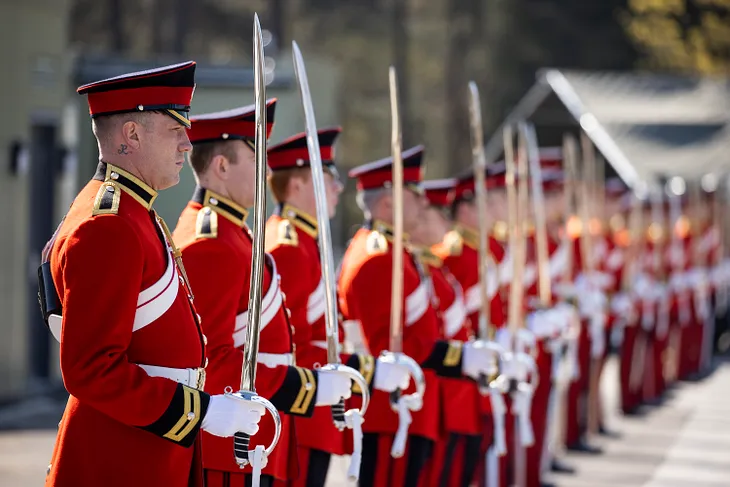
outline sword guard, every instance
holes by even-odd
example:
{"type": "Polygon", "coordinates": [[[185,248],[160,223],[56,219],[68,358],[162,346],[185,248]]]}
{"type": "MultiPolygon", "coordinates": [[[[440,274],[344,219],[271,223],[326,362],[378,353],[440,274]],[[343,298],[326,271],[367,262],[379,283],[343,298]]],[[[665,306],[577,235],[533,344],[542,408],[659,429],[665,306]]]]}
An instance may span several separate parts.
{"type": "Polygon", "coordinates": [[[403,392],[399,389],[390,394],[390,402],[392,410],[397,413],[399,411],[398,404],[401,400],[406,400],[411,411],[419,411],[422,407],[422,400],[424,396],[426,385],[423,371],[416,361],[410,357],[402,353],[396,353],[388,351],[383,351],[379,359],[385,362],[402,365],[407,368],[416,387],[416,391],[403,398],[401,396],[403,392]]]}
{"type": "MultiPolygon", "coordinates": [[[[280,417],[277,409],[270,401],[252,391],[246,391],[242,390],[234,393],[228,388],[224,395],[232,398],[244,401],[256,402],[262,404],[273,418],[275,426],[275,432],[271,444],[263,451],[263,457],[267,458],[275,448],[280,438],[282,426],[280,417]]],[[[234,455],[236,463],[241,469],[251,464],[251,459],[256,450],[249,450],[250,436],[243,433],[236,433],[234,436],[234,455]]]]}
{"type": "MultiPolygon", "coordinates": [[[[361,373],[353,368],[342,364],[327,364],[318,369],[324,371],[334,371],[346,375],[359,386],[362,393],[362,403],[359,410],[361,416],[364,416],[369,405],[370,399],[369,387],[367,382],[361,373]]],[[[344,417],[346,413],[344,405],[344,401],[341,401],[342,407],[342,414],[341,418],[344,430],[346,422],[344,417]]],[[[333,418],[335,421],[335,425],[339,427],[337,423],[338,418],[334,417],[335,413],[335,408],[340,404],[332,406],[333,412],[333,418]]]]}

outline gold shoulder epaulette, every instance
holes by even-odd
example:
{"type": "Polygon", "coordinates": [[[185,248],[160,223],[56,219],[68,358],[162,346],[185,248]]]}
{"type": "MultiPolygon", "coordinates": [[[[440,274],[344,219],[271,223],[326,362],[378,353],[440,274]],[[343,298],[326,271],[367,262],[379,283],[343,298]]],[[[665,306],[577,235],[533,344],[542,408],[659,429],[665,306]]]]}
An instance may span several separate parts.
{"type": "Polygon", "coordinates": [[[368,255],[374,255],[386,253],[388,249],[388,242],[385,236],[381,233],[377,231],[373,230],[367,237],[366,248],[368,255]]]}
{"type": "Polygon", "coordinates": [[[217,238],[218,234],[218,216],[216,212],[212,211],[212,209],[208,207],[203,207],[198,211],[196,223],[196,239],[207,238],[217,238]]]}
{"type": "Polygon", "coordinates": [[[97,193],[94,204],[92,215],[117,214],[119,209],[121,193],[121,189],[117,184],[112,181],[108,181],[103,183],[97,193]]]}
{"type": "Polygon", "coordinates": [[[506,242],[508,238],[508,227],[507,222],[501,220],[494,223],[492,230],[492,236],[497,240],[501,242],[506,242]]]}
{"type": "Polygon", "coordinates": [[[287,219],[282,219],[279,223],[277,229],[277,234],[276,243],[281,245],[298,246],[298,236],[297,229],[291,221],[287,219]]]}
{"type": "Polygon", "coordinates": [[[451,230],[447,233],[444,238],[444,243],[448,251],[449,255],[456,256],[461,255],[463,247],[463,238],[459,232],[451,230]]]}

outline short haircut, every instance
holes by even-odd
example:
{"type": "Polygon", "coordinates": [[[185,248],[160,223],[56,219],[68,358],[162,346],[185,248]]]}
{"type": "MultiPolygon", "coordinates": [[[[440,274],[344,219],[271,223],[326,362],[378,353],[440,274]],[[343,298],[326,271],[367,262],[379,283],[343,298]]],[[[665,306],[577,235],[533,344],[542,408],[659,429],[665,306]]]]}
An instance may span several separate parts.
{"type": "Polygon", "coordinates": [[[283,203],[287,200],[288,187],[289,183],[292,178],[301,178],[307,181],[311,176],[311,171],[309,167],[296,167],[274,171],[273,170],[268,178],[268,183],[273,197],[277,203],[283,203]]]}
{"type": "Polygon", "coordinates": [[[148,112],[129,112],[107,115],[103,115],[92,118],[92,130],[95,136],[100,143],[108,142],[111,139],[113,131],[116,130],[126,122],[131,121],[139,124],[148,129],[154,124],[152,114],[162,113],[158,111],[150,111],[148,112]]]}
{"type": "Polygon", "coordinates": [[[209,167],[212,160],[215,156],[220,155],[224,156],[233,164],[237,164],[236,152],[231,141],[221,140],[208,142],[196,143],[193,148],[190,158],[190,163],[195,174],[199,176],[205,173],[209,167]]]}

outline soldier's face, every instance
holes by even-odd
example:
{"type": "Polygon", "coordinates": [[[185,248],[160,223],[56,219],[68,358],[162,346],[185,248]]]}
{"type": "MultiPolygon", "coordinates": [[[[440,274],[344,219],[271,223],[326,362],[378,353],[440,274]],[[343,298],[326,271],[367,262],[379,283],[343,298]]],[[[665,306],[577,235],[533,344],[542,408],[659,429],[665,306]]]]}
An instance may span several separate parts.
{"type": "Polygon", "coordinates": [[[146,124],[139,124],[140,147],[145,155],[145,172],[144,179],[154,190],[163,190],[175,185],[179,182],[179,175],[185,163],[185,154],[190,152],[192,148],[185,127],[167,115],[160,113],[150,113],[146,124]]]}
{"type": "Polygon", "coordinates": [[[506,221],[507,217],[507,203],[505,190],[492,190],[487,192],[487,214],[490,225],[497,221],[506,221]]]}
{"type": "Polygon", "coordinates": [[[421,219],[423,230],[421,233],[422,244],[430,247],[437,244],[442,241],[449,228],[449,223],[444,216],[438,209],[431,206],[427,206],[424,211],[421,219]]]}
{"type": "MultiPolygon", "coordinates": [[[[315,217],[316,215],[316,203],[314,183],[313,179],[309,173],[304,177],[292,178],[289,188],[289,192],[287,198],[291,197],[291,203],[315,217]]],[[[328,215],[329,218],[333,218],[336,213],[336,207],[339,201],[339,195],[341,194],[343,187],[339,179],[335,177],[329,172],[324,172],[324,182],[328,215]]]]}
{"type": "Polygon", "coordinates": [[[406,188],[403,192],[403,218],[404,230],[410,234],[417,226],[426,206],[426,199],[421,195],[406,188]]]}
{"type": "Polygon", "coordinates": [[[231,198],[238,204],[246,208],[252,207],[254,203],[256,175],[255,153],[246,143],[240,140],[234,140],[226,142],[232,146],[232,152],[235,160],[229,161],[225,168],[226,188],[231,198]]]}
{"type": "Polygon", "coordinates": [[[563,191],[551,191],[545,193],[545,205],[546,219],[548,223],[555,223],[563,220],[565,212],[565,199],[563,191]]]}

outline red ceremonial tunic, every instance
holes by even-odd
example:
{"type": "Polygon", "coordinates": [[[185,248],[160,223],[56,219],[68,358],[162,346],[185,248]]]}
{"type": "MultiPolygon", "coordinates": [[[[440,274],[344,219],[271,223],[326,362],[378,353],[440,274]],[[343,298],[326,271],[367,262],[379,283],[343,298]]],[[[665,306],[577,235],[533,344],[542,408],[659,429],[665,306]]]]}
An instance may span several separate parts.
{"type": "MultiPolygon", "coordinates": [[[[422,250],[418,255],[429,275],[433,288],[433,306],[437,313],[439,319],[441,339],[467,341],[470,337],[471,331],[461,286],[445,266],[439,257],[427,250],[422,250]]],[[[440,378],[440,383],[442,410],[442,427],[448,433],[479,435],[483,427],[482,421],[480,416],[478,387],[474,381],[467,378],[440,378]]]]}
{"type": "MultiPolygon", "coordinates": [[[[293,327],[297,364],[311,369],[327,364],[325,311],[326,313],[325,291],[317,239],[317,223],[315,218],[290,205],[285,205],[268,219],[266,229],[266,250],[274,257],[281,279],[281,286],[286,298],[287,305],[291,312],[290,321],[293,327]]],[[[338,431],[333,422],[331,408],[316,408],[311,418],[295,418],[298,446],[314,449],[337,455],[341,455],[351,452],[346,433],[338,431]]],[[[374,376],[375,366],[373,357],[341,354],[340,361],[360,371],[370,385],[374,376]]],[[[339,343],[344,337],[344,331],[338,325],[339,343]]]]}
{"type": "MultiPolygon", "coordinates": [[[[204,188],[196,188],[194,196],[182,213],[174,233],[175,240],[181,247],[204,330],[207,336],[210,361],[206,390],[212,394],[222,394],[228,386],[236,392],[240,387],[247,321],[251,272],[252,240],[245,223],[246,211],[231,201],[204,188]]],[[[267,256],[263,280],[262,312],[256,385],[257,393],[269,399],[281,413],[282,435],[263,472],[281,480],[287,480],[297,476],[294,449],[296,439],[292,422],[288,414],[311,416],[315,405],[317,373],[309,370],[293,366],[292,334],[279,285],[279,279],[271,257],[267,256]]],[[[233,438],[222,438],[203,433],[203,464],[206,469],[233,472],[241,472],[234,459],[233,450],[233,438]]],[[[260,430],[251,440],[251,450],[258,444],[268,445],[273,437],[273,421],[267,414],[260,424],[260,430]]],[[[250,473],[250,465],[242,471],[250,473]]]]}
{"type": "Polygon", "coordinates": [[[133,175],[111,165],[100,163],[96,176],[79,192],[59,230],[50,257],[53,280],[62,306],[62,324],[54,332],[60,339],[61,372],[70,397],[61,422],[45,485],[59,487],[202,485],[195,440],[209,403],[209,396],[195,388],[158,376],[151,376],[137,364],[180,369],[197,369],[205,363],[204,341],[186,288],[181,279],[160,223],[151,207],[157,193],[133,175]]]}
{"type": "MultiPolygon", "coordinates": [[[[358,321],[366,344],[374,356],[389,348],[392,259],[392,231],[387,224],[375,221],[373,225],[374,229],[362,228],[356,233],[347,249],[343,260],[338,284],[340,307],[345,319],[358,321]]],[[[457,377],[461,376],[461,343],[449,343],[439,340],[439,327],[438,318],[430,302],[427,289],[412,255],[404,248],[403,263],[403,352],[422,365],[426,379],[426,388],[422,410],[413,413],[413,421],[408,434],[421,436],[435,441],[439,438],[439,396],[437,375],[457,377]]],[[[398,416],[390,407],[388,394],[374,390],[367,419],[363,425],[364,432],[394,434],[398,425],[398,416]]]]}
{"type": "MultiPolygon", "coordinates": [[[[480,289],[478,263],[479,259],[478,240],[478,233],[463,227],[459,227],[446,235],[443,242],[434,247],[434,253],[440,257],[451,273],[461,285],[464,291],[464,298],[470,324],[472,335],[477,333],[478,319],[480,303],[479,290],[480,289]]],[[[501,297],[497,291],[496,282],[488,286],[490,297],[491,324],[498,328],[502,327],[505,322],[504,306],[501,297]]],[[[504,250],[497,240],[489,236],[489,252],[495,263],[499,264],[504,256],[504,250]]]]}

